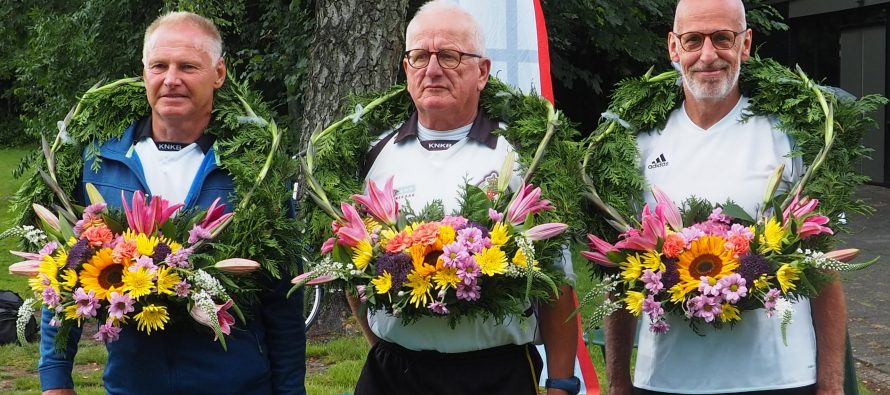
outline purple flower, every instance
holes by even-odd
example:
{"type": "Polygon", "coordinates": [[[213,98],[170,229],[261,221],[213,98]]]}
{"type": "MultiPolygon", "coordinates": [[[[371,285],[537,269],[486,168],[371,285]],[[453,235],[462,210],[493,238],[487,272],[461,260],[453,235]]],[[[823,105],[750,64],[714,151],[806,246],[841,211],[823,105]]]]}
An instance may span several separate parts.
{"type": "Polygon", "coordinates": [[[80,318],[89,318],[97,316],[97,311],[100,306],[99,300],[95,297],[95,291],[91,291],[87,294],[82,287],[76,289],[73,295],[74,300],[76,304],[76,315],[80,318]]]}
{"type": "Polygon", "coordinates": [[[189,248],[181,248],[175,252],[168,255],[165,259],[165,261],[168,266],[182,268],[188,268],[190,265],[188,260],[190,256],[193,252],[193,250],[190,246],[189,248]]]}
{"type": "Polygon", "coordinates": [[[473,301],[479,299],[481,291],[481,287],[477,285],[474,280],[472,284],[460,283],[458,285],[456,291],[457,298],[462,300],[473,301]]]}
{"type": "Polygon", "coordinates": [[[172,249],[165,243],[162,241],[157,244],[151,257],[154,261],[159,262],[163,261],[171,252],[172,254],[172,249]]]}
{"type": "Polygon", "coordinates": [[[643,272],[641,280],[645,283],[645,289],[652,295],[658,294],[664,287],[663,283],[661,282],[662,274],[661,272],[654,272],[648,269],[643,272]]]}
{"type": "Polygon", "coordinates": [[[722,277],[717,283],[715,287],[721,294],[724,300],[734,304],[738,302],[740,298],[746,296],[747,294],[746,280],[737,273],[734,273],[730,275],[722,277]]]}
{"type": "Polygon", "coordinates": [[[174,285],[174,291],[176,295],[181,298],[188,297],[189,293],[190,285],[186,280],[183,280],[178,283],[174,285]]]}
{"type": "Polygon", "coordinates": [[[67,268],[76,269],[81,264],[87,261],[93,255],[93,250],[87,239],[81,239],[74,244],[68,254],[67,261],[67,268]]]}
{"type": "Polygon", "coordinates": [[[461,229],[465,227],[468,221],[467,219],[461,216],[445,216],[440,222],[441,224],[450,226],[454,229],[457,230],[461,229]]]}
{"type": "Polygon", "coordinates": [[[695,226],[691,226],[683,229],[680,232],[684,239],[689,243],[701,237],[707,235],[702,230],[695,226]]]}
{"type": "Polygon", "coordinates": [[[117,292],[110,292],[110,305],[107,307],[109,316],[113,317],[118,320],[122,320],[126,314],[135,311],[133,306],[135,301],[127,294],[120,294],[117,292]]]}
{"type": "Polygon", "coordinates": [[[101,215],[101,212],[105,209],[106,205],[105,203],[95,203],[85,207],[83,215],[86,218],[93,219],[101,215]]]}
{"type": "Polygon", "coordinates": [[[112,322],[109,321],[104,324],[99,326],[98,330],[94,337],[96,341],[108,343],[113,342],[118,340],[121,329],[118,327],[113,326],[112,322]]]}
{"type": "Polygon", "coordinates": [[[480,252],[483,247],[482,242],[483,236],[481,230],[472,226],[469,226],[457,231],[457,242],[466,247],[469,253],[475,253],[480,252]]]}
{"type": "Polygon", "coordinates": [[[714,222],[720,222],[725,224],[729,224],[731,218],[728,216],[722,213],[722,208],[718,207],[713,209],[712,213],[709,215],[708,220],[714,222]]]}
{"type": "Polygon", "coordinates": [[[492,208],[488,208],[488,215],[490,219],[494,222],[498,222],[502,220],[503,218],[503,214],[498,212],[492,208]]]}
{"type": "Polygon", "coordinates": [[[377,275],[381,275],[385,272],[389,272],[392,277],[392,289],[397,290],[401,288],[406,279],[408,274],[413,266],[411,261],[411,257],[403,253],[396,253],[386,252],[378,258],[376,267],[377,275]]]}
{"type": "Polygon", "coordinates": [[[764,295],[764,307],[767,311],[767,314],[770,318],[775,313],[776,309],[777,302],[781,296],[779,289],[774,288],[770,288],[768,292],[764,295]]]}
{"type": "Polygon", "coordinates": [[[458,267],[461,262],[469,258],[469,254],[462,244],[458,242],[453,242],[443,247],[442,257],[444,265],[448,267],[458,267]]]}
{"type": "Polygon", "coordinates": [[[651,323],[649,329],[650,331],[654,333],[661,334],[666,333],[670,329],[670,325],[665,321],[663,320],[659,320],[659,321],[651,323]]]}
{"type": "Polygon", "coordinates": [[[438,301],[434,301],[429,304],[428,307],[430,310],[437,314],[444,315],[448,314],[449,312],[448,308],[446,303],[438,301]]]}
{"type": "Polygon", "coordinates": [[[769,261],[764,257],[755,253],[750,253],[750,252],[740,256],[739,261],[739,267],[738,272],[746,282],[746,284],[751,284],[762,275],[768,273],[770,266],[769,261]]]}
{"type": "Polygon", "coordinates": [[[47,305],[50,308],[54,308],[59,305],[60,297],[58,293],[51,287],[45,287],[42,293],[43,303],[47,305]]]}
{"type": "Polygon", "coordinates": [[[661,280],[665,289],[670,289],[680,281],[679,273],[677,269],[677,259],[669,258],[662,256],[662,261],[665,265],[665,269],[662,273],[661,280]]]}
{"type": "Polygon", "coordinates": [[[356,285],[356,290],[359,297],[361,303],[363,303],[367,302],[368,298],[368,297],[366,293],[366,286],[364,285],[356,285]]]}
{"type": "Polygon", "coordinates": [[[136,272],[141,268],[145,268],[150,273],[154,273],[157,269],[157,265],[155,265],[152,258],[147,256],[140,256],[135,259],[135,264],[131,265],[128,270],[131,272],[136,272]]]}
{"type": "Polygon", "coordinates": [[[706,322],[711,322],[722,313],[721,301],[719,297],[705,296],[701,295],[691,298],[687,303],[687,307],[694,317],[702,318],[706,322]]]}
{"type": "Polygon", "coordinates": [[[55,251],[58,246],[57,242],[53,240],[47,243],[40,249],[39,254],[42,256],[46,256],[50,255],[55,251]]]}
{"type": "Polygon", "coordinates": [[[655,321],[664,315],[664,310],[662,307],[660,302],[655,301],[654,296],[650,294],[642,303],[642,311],[648,314],[651,320],[655,321]]]}
{"type": "Polygon", "coordinates": [[[720,291],[717,287],[717,281],[715,278],[707,276],[700,276],[700,283],[698,287],[698,291],[703,295],[716,296],[720,295],[720,291]]]}
{"type": "Polygon", "coordinates": [[[477,278],[481,273],[481,269],[472,257],[471,257],[461,263],[464,265],[458,267],[457,274],[462,283],[468,285],[475,284],[477,278]]]}
{"type": "Polygon", "coordinates": [[[188,241],[189,244],[194,244],[201,240],[207,239],[211,239],[211,232],[207,229],[196,224],[189,232],[189,236],[188,241]]]}

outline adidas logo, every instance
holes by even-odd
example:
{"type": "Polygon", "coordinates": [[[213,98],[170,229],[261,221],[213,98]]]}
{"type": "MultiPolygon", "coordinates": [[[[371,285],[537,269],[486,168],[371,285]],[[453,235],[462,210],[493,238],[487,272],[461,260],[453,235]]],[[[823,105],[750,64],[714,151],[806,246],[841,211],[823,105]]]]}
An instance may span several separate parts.
{"type": "Polygon", "coordinates": [[[653,169],[661,167],[666,167],[669,163],[666,159],[663,153],[662,153],[653,161],[652,161],[648,167],[648,169],[653,169]]]}

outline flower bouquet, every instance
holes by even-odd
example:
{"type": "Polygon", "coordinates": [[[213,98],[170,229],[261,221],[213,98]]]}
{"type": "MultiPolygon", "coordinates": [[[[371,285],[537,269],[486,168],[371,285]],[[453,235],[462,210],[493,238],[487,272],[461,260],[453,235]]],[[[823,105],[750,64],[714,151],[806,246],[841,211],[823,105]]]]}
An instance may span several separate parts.
{"type": "MultiPolygon", "coordinates": [[[[135,324],[136,329],[148,334],[162,330],[176,317],[190,315],[193,320],[212,329],[222,346],[235,320],[229,309],[241,315],[220,280],[220,272],[245,273],[259,268],[258,262],[237,258],[221,261],[210,267],[198,267],[191,257],[204,243],[212,240],[225,226],[232,216],[217,199],[207,210],[177,221],[191,224],[187,241],[181,241],[169,235],[177,235],[171,217],[182,205],[171,205],[164,199],[156,196],[147,200],[141,191],[135,192],[129,205],[121,193],[127,228],[121,226],[93,186],[87,183],[90,200],[94,203],[83,209],[79,220],[72,224],[68,219],[70,213],[55,215],[42,205],[32,205],[46,233],[32,236],[31,241],[48,240],[37,253],[12,252],[28,260],[11,265],[10,272],[31,277],[28,282],[37,299],[55,314],[51,324],[60,327],[57,346],[63,346],[71,327],[82,325],[85,320],[95,319],[101,322],[94,339],[103,342],[114,342],[120,337],[121,326],[135,324]]],[[[25,323],[34,311],[35,299],[28,299],[19,312],[20,321],[25,323]]]]}
{"type": "Polygon", "coordinates": [[[786,209],[768,212],[755,221],[739,207],[729,202],[712,209],[707,202],[690,199],[685,217],[671,199],[657,188],[652,187],[656,203],[654,213],[646,206],[643,210],[640,228],[632,228],[621,234],[618,242],[613,245],[593,235],[588,235],[591,250],[582,252],[584,257],[603,266],[617,269],[617,275],[606,280],[617,301],[614,309],[623,307],[636,316],[646,315],[649,319],[649,330],[662,334],[670,329],[664,315],[669,313],[682,314],[696,330],[698,325],[709,324],[718,327],[742,320],[741,311],[763,308],[767,316],[780,316],[783,335],[791,319],[792,309],[788,300],[816,296],[821,284],[830,278],[825,270],[857,270],[868,266],[877,260],[859,264],[845,263],[859,254],[855,249],[821,252],[820,235],[834,234],[827,224],[829,219],[816,211],[819,200],[795,196],[786,209]],[[705,213],[706,218],[694,218],[693,212],[705,213]]]}
{"type": "Polygon", "coordinates": [[[293,281],[297,286],[336,280],[345,281],[349,290],[359,297],[373,310],[382,310],[411,322],[422,316],[449,317],[453,326],[460,317],[477,315],[501,320],[510,315],[522,316],[532,303],[549,300],[558,294],[558,286],[563,280],[563,272],[551,263],[561,250],[561,238],[557,238],[568,226],[560,223],[534,224],[535,213],[552,208],[547,200],[541,200],[541,189],[525,184],[508,201],[474,186],[465,185],[461,212],[442,216],[440,207],[435,214],[414,216],[412,212],[400,211],[393,190],[393,178],[389,178],[382,190],[370,180],[367,195],[352,195],[358,206],[341,202],[342,215],[332,223],[333,236],[322,245],[323,259],[293,281]]]}

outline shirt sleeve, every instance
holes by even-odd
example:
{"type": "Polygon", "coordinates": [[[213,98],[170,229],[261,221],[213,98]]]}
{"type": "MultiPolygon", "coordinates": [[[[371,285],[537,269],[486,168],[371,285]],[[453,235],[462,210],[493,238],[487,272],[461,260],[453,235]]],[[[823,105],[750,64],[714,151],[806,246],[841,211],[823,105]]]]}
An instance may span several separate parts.
{"type": "Polygon", "coordinates": [[[54,314],[51,310],[44,308],[42,312],[40,330],[40,336],[38,370],[42,391],[53,389],[65,389],[74,388],[72,373],[74,358],[77,352],[78,342],[82,333],[81,327],[73,326],[69,332],[66,348],[63,353],[57,353],[55,347],[58,328],[50,324],[54,314]]]}

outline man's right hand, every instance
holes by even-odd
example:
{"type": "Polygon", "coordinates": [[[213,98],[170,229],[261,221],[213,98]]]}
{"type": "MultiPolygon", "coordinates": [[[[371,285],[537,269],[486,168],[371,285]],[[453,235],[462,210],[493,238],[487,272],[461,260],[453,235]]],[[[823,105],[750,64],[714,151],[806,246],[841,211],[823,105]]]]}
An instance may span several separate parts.
{"type": "Polygon", "coordinates": [[[50,389],[52,390],[47,390],[42,392],[42,395],[76,395],[76,393],[74,389],[50,389]]]}

